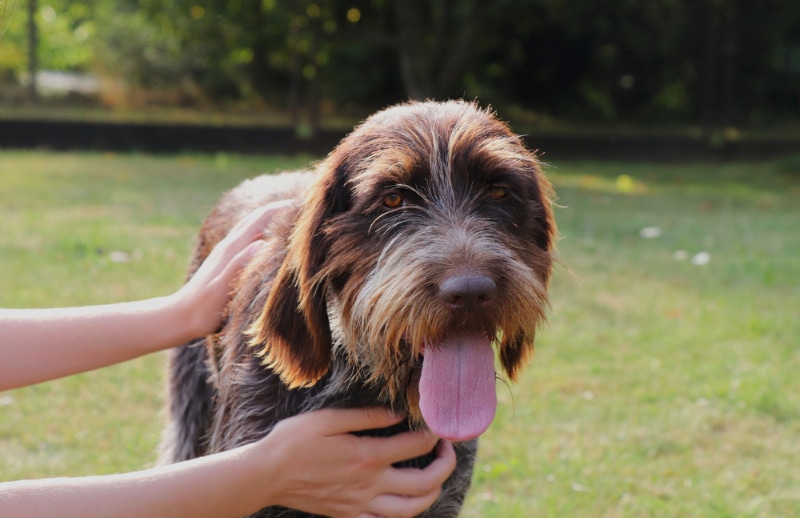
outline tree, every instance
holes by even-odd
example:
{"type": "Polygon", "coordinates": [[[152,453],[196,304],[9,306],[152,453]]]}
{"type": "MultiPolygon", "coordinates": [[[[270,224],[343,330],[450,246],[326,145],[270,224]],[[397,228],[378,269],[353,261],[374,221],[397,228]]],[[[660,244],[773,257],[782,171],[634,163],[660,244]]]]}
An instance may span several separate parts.
{"type": "Polygon", "coordinates": [[[623,121],[703,124],[712,133],[723,126],[797,119],[800,94],[800,2],[793,0],[644,0],[492,0],[235,0],[27,0],[28,17],[0,17],[0,31],[8,28],[0,42],[0,80],[11,81],[28,70],[34,78],[36,69],[92,71],[122,79],[133,88],[168,90],[182,101],[243,101],[287,107],[295,126],[317,126],[325,108],[359,115],[405,98],[473,97],[530,120],[623,121]]]}
{"type": "Polygon", "coordinates": [[[37,82],[38,64],[39,64],[38,55],[39,41],[36,17],[38,6],[37,0],[28,0],[27,10],[28,18],[28,23],[27,27],[28,35],[28,73],[29,77],[28,90],[28,95],[31,100],[38,100],[37,82]]]}
{"type": "Polygon", "coordinates": [[[394,40],[404,84],[408,96],[413,99],[440,98],[461,93],[456,91],[475,40],[483,9],[477,0],[393,0],[392,4],[396,20],[397,30],[394,40]]]}

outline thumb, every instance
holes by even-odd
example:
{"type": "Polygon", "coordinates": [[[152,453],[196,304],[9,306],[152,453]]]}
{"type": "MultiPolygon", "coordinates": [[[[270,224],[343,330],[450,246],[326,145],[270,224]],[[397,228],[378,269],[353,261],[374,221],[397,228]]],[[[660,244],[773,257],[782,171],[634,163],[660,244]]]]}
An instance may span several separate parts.
{"type": "Polygon", "coordinates": [[[368,408],[334,409],[326,409],[315,411],[323,420],[319,428],[325,428],[324,434],[329,436],[366,430],[384,428],[394,425],[401,421],[404,417],[382,407],[372,407],[368,408]]]}

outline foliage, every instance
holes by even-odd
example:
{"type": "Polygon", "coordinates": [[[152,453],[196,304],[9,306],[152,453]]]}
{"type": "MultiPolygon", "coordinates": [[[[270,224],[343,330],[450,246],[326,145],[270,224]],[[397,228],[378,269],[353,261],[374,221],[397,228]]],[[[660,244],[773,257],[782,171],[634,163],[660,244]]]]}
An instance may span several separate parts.
{"type": "MultiPolygon", "coordinates": [[[[40,0],[37,17],[41,34],[41,68],[88,70],[119,78],[136,88],[181,90],[191,99],[264,101],[289,107],[294,114],[304,108],[315,118],[326,104],[341,109],[358,105],[368,110],[404,98],[480,97],[485,102],[532,111],[544,116],[581,120],[703,123],[709,128],[796,120],[800,83],[800,3],[789,0],[718,0],[682,1],[556,0],[478,2],[474,0],[295,0],[280,2],[273,0],[174,0],[79,0],[40,0]]],[[[26,65],[25,10],[8,8],[27,0],[5,0],[7,31],[0,41],[0,71],[23,71],[26,65]]]]}
{"type": "Polygon", "coordinates": [[[22,71],[27,65],[27,54],[25,44],[25,19],[21,12],[18,13],[18,0],[1,0],[0,5],[0,78],[12,71],[22,71]]]}
{"type": "MultiPolygon", "coordinates": [[[[64,0],[48,0],[40,3],[36,16],[39,31],[47,36],[40,39],[38,51],[41,69],[66,71],[89,68],[93,58],[91,43],[95,36],[96,20],[94,9],[94,0],[88,0],[75,2],[64,0]]],[[[27,66],[27,23],[25,10],[26,0],[3,0],[0,4],[0,70],[25,71],[27,66]],[[3,23],[6,29],[2,32],[3,23]]]]}

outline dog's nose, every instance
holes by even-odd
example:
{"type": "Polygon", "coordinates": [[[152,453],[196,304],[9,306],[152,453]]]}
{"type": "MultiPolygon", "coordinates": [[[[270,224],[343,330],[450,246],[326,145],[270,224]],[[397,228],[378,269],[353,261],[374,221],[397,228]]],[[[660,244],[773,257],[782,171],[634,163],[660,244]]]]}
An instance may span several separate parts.
{"type": "Polygon", "coordinates": [[[491,278],[481,275],[460,275],[447,278],[439,284],[439,295],[442,301],[446,304],[453,310],[462,311],[475,309],[489,305],[494,301],[497,291],[495,282],[491,278]]]}

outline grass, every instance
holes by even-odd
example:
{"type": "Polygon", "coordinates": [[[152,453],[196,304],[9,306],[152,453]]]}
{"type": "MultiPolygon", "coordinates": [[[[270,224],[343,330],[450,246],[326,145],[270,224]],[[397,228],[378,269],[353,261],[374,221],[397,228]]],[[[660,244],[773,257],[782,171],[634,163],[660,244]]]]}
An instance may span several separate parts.
{"type": "MultiPolygon", "coordinates": [[[[483,440],[465,517],[587,517],[800,516],[800,347],[800,260],[800,177],[791,162],[665,165],[585,162],[555,164],[547,170],[559,193],[560,266],[554,279],[549,324],[542,330],[535,360],[517,385],[498,385],[499,415],[483,440]]],[[[305,165],[309,157],[170,156],[32,153],[3,151],[0,155],[0,307],[51,306],[112,302],[166,294],[179,286],[194,233],[219,194],[246,176],[305,165]],[[128,262],[111,261],[114,250],[128,253],[128,262]]],[[[0,394],[0,479],[107,473],[141,468],[152,463],[161,424],[163,355],[155,355],[112,368],[0,394]]]]}
{"type": "MultiPolygon", "coordinates": [[[[161,157],[105,154],[55,154],[2,151],[0,159],[0,307],[38,307],[97,304],[169,294],[181,284],[195,232],[220,193],[252,174],[305,166],[310,158],[247,158],[222,155],[161,157]],[[126,263],[111,260],[117,256],[130,258],[126,263]]],[[[163,395],[163,355],[155,355],[114,367],[0,395],[0,479],[113,472],[140,468],[153,462],[163,395]]]]}

